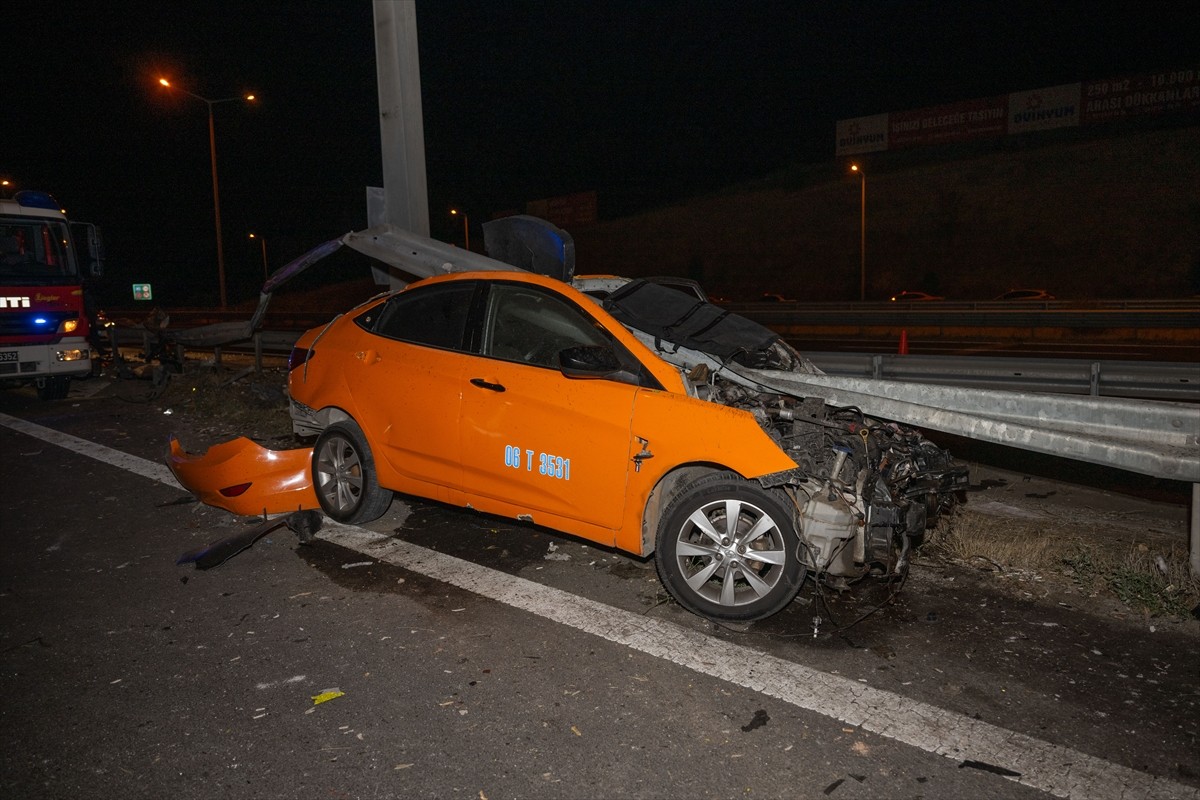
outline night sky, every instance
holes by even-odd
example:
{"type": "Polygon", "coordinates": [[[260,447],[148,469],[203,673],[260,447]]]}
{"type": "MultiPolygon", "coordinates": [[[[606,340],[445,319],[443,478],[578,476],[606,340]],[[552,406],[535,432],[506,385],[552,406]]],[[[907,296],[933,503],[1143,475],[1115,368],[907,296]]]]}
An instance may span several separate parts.
{"type": "MultiPolygon", "coordinates": [[[[1067,83],[1195,65],[1199,51],[1193,34],[1200,2],[781,2],[777,0],[558,0],[417,0],[431,225],[435,237],[459,242],[462,224],[447,213],[451,205],[467,209],[473,223],[531,200],[593,189],[599,193],[601,218],[613,218],[774,172],[789,164],[832,160],[835,120],[1067,83]]],[[[265,236],[272,270],[317,243],[365,225],[364,186],[381,184],[372,5],[368,0],[239,1],[45,0],[8,7],[1,83],[6,113],[0,148],[0,174],[21,187],[51,191],[75,218],[101,224],[106,234],[111,285],[150,280],[165,304],[216,303],[215,250],[206,105],[156,84],[160,76],[214,101],[254,91],[259,102],[219,102],[214,108],[225,255],[231,301],[253,297],[263,274],[261,251],[248,232],[265,236]]]]}

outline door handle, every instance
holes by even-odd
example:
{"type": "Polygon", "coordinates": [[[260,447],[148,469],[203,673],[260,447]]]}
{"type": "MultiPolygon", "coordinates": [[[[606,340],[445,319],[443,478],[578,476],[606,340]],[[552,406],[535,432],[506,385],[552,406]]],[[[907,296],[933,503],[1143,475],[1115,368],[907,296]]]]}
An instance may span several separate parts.
{"type": "Polygon", "coordinates": [[[469,380],[472,385],[500,393],[505,391],[505,388],[502,384],[491,382],[481,378],[474,378],[469,380]]]}

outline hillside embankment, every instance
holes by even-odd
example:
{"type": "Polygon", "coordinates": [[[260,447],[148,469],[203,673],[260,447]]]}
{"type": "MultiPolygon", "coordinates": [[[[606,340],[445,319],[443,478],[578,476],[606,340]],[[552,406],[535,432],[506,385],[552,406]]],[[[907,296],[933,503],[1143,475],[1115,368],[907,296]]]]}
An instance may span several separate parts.
{"type": "MultiPolygon", "coordinates": [[[[1060,299],[1125,298],[1177,298],[1200,293],[1200,125],[1170,129],[1117,131],[1092,140],[1073,135],[1011,138],[954,150],[871,154],[858,160],[866,171],[866,299],[883,300],[900,289],[918,289],[960,300],[986,300],[1015,287],[1045,288],[1060,299]]],[[[571,230],[576,246],[578,272],[642,276],[668,274],[695,278],[714,294],[749,301],[768,291],[803,300],[858,300],[861,267],[861,181],[845,162],[796,167],[758,182],[629,217],[571,230]]]]}

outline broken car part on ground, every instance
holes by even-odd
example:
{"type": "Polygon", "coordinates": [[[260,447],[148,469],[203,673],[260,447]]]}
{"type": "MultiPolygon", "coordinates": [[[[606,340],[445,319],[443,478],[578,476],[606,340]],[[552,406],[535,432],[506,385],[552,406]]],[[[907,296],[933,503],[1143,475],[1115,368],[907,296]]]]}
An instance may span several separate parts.
{"type": "Polygon", "coordinates": [[[250,547],[261,538],[272,531],[285,526],[297,534],[301,544],[309,543],[322,526],[322,516],[314,510],[292,512],[288,515],[265,520],[249,530],[204,546],[182,554],[176,561],[177,565],[193,563],[197,569],[204,570],[218,566],[233,556],[250,547]]]}

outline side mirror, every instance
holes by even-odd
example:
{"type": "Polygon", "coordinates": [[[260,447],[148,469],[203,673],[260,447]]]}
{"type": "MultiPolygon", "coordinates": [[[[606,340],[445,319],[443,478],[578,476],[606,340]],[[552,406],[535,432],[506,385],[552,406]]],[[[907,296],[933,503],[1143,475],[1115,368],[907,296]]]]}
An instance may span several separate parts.
{"type": "Polygon", "coordinates": [[[92,278],[98,279],[103,277],[104,269],[104,249],[99,227],[94,225],[88,225],[88,247],[90,259],[89,271],[92,278]]]}
{"type": "Polygon", "coordinates": [[[72,222],[71,227],[72,237],[78,250],[76,256],[81,270],[87,278],[96,279],[103,277],[104,249],[99,227],[93,224],[72,222]]]}
{"type": "Polygon", "coordinates": [[[564,349],[558,353],[559,369],[564,376],[575,379],[605,379],[638,385],[637,377],[624,369],[615,351],[608,346],[596,345],[594,346],[577,346],[564,349]]]}

